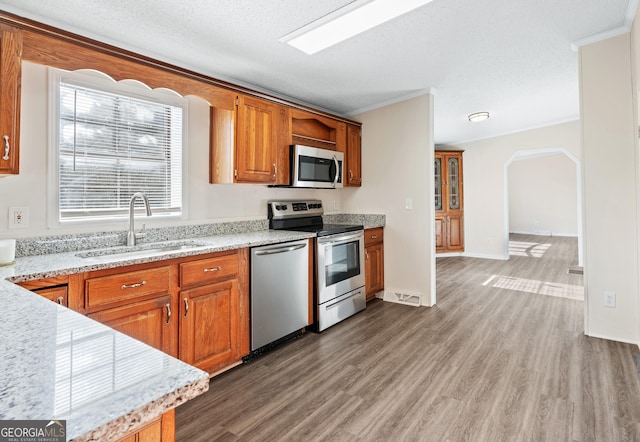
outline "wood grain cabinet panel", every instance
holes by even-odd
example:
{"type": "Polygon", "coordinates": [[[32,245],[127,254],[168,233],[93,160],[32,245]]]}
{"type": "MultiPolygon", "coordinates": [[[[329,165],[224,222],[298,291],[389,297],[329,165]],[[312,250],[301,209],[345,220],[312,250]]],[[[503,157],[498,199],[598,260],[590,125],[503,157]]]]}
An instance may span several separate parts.
{"type": "Polygon", "coordinates": [[[64,306],[68,306],[68,286],[62,286],[32,290],[36,293],[52,301],[64,306]]]}
{"type": "Polygon", "coordinates": [[[182,291],[180,295],[180,359],[203,370],[213,373],[242,358],[240,346],[240,300],[237,280],[231,280],[182,291]]]}
{"type": "Polygon", "coordinates": [[[176,356],[177,337],[177,314],[171,296],[167,295],[149,300],[134,303],[124,306],[107,309],[87,315],[89,317],[129,336],[139,340],[161,351],[176,356]]]}
{"type": "Polygon", "coordinates": [[[384,248],[383,243],[384,241],[382,228],[365,229],[365,288],[367,301],[374,299],[376,294],[384,289],[384,248]]]}
{"type": "Polygon", "coordinates": [[[279,106],[273,103],[249,97],[240,96],[238,100],[236,139],[236,181],[241,182],[264,183],[275,183],[277,175],[277,126],[279,106]]]}
{"type": "Polygon", "coordinates": [[[237,253],[232,254],[182,263],[180,265],[180,286],[182,288],[209,283],[231,278],[235,278],[239,271],[239,267],[237,253]]]}
{"type": "Polygon", "coordinates": [[[211,134],[210,161],[210,183],[252,183],[276,185],[289,185],[289,146],[291,142],[289,109],[285,106],[265,100],[248,96],[240,95],[236,98],[236,110],[212,107],[210,115],[211,134]]]}
{"type": "Polygon", "coordinates": [[[21,60],[22,56],[22,31],[0,23],[0,174],[19,174],[20,129],[21,60]]]}
{"type": "Polygon", "coordinates": [[[346,165],[345,170],[346,178],[345,182],[347,186],[355,186],[357,187],[362,185],[361,154],[361,128],[354,125],[347,125],[347,140],[346,165]]]}
{"type": "Polygon", "coordinates": [[[107,276],[93,278],[85,280],[85,288],[86,306],[88,311],[94,311],[108,305],[136,299],[156,294],[164,294],[168,293],[170,285],[170,270],[169,266],[164,266],[149,269],[125,272],[107,276]]]}
{"type": "Polygon", "coordinates": [[[175,442],[175,410],[171,410],[166,413],[119,439],[115,442],[175,442]]]}
{"type": "Polygon", "coordinates": [[[180,359],[208,372],[213,375],[240,363],[249,352],[248,268],[248,249],[244,249],[231,252],[221,252],[213,256],[180,263],[180,293],[178,298],[180,313],[179,346],[179,355],[180,359]]]}

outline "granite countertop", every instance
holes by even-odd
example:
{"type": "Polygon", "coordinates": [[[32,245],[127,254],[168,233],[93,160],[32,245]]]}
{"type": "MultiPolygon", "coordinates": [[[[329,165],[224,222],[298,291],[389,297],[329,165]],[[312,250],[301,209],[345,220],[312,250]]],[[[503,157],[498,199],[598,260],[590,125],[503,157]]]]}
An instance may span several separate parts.
{"type": "MultiPolygon", "coordinates": [[[[24,281],[229,250],[285,242],[314,237],[314,233],[286,231],[259,230],[241,232],[245,225],[229,224],[224,233],[202,236],[202,231],[212,233],[212,226],[160,229],[148,236],[159,242],[178,237],[170,243],[178,246],[173,250],[159,250],[149,243],[137,246],[143,250],[140,255],[101,256],[100,250],[85,250],[87,246],[118,247],[122,234],[59,237],[55,239],[41,238],[23,242],[14,264],[0,267],[0,308],[4,317],[0,324],[0,355],[0,420],[21,419],[54,419],[67,421],[67,436],[69,440],[80,441],[102,440],[124,434],[140,424],[151,420],[206,391],[209,384],[208,374],[80,314],[58,305],[14,284],[24,281]]],[[[367,228],[384,226],[384,215],[339,215],[330,217],[326,222],[362,224],[367,228]]]]}
{"type": "Polygon", "coordinates": [[[141,423],[151,420],[208,390],[209,378],[207,373],[73,311],[32,293],[26,291],[12,294],[0,293],[0,308],[4,314],[0,325],[0,332],[3,338],[0,344],[0,420],[66,420],[67,440],[80,441],[110,440],[133,429],[141,423]]]}

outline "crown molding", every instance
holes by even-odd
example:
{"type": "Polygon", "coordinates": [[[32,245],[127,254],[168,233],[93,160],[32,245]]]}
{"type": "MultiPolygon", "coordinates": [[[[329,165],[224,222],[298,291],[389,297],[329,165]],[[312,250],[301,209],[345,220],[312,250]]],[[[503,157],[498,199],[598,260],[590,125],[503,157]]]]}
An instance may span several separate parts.
{"type": "Polygon", "coordinates": [[[573,42],[571,45],[572,50],[576,52],[578,51],[580,47],[618,36],[631,31],[637,12],[639,6],[640,0],[629,0],[628,6],[624,21],[624,25],[616,28],[581,39],[573,42]]]}
{"type": "Polygon", "coordinates": [[[348,118],[377,109],[398,103],[414,98],[426,95],[430,95],[434,96],[436,92],[435,88],[429,86],[429,88],[417,90],[405,95],[400,96],[369,106],[354,110],[343,115],[348,118]]]}

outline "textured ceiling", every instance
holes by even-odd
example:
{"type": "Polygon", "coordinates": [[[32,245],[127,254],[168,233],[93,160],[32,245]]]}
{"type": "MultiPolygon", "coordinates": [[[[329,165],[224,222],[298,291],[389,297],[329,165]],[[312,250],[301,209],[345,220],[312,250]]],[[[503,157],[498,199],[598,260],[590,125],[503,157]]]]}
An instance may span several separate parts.
{"type": "Polygon", "coordinates": [[[572,43],[603,33],[618,32],[624,28],[627,15],[634,13],[639,0],[436,0],[396,19],[311,56],[278,42],[279,38],[348,3],[353,0],[192,0],[188,1],[166,0],[5,0],[0,5],[4,10],[225,80],[259,89],[347,116],[429,91],[435,94],[435,138],[438,145],[478,139],[578,118],[578,54],[572,50],[572,43]],[[469,124],[465,116],[476,111],[490,111],[492,118],[482,123],[469,124]]]}

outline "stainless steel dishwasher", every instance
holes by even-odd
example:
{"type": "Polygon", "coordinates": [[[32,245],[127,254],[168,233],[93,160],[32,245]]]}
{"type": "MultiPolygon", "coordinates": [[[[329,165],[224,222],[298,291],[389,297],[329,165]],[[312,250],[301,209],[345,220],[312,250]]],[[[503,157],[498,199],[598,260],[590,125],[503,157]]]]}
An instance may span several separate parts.
{"type": "Polygon", "coordinates": [[[307,239],[303,240],[251,248],[251,348],[252,352],[304,328],[309,322],[309,243],[307,239]]]}

